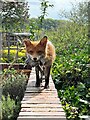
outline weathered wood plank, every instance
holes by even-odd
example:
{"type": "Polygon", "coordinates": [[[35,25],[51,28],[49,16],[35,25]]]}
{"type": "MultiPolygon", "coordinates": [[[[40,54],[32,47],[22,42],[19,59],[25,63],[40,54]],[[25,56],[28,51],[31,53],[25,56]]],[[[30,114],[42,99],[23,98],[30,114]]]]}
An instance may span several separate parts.
{"type": "Polygon", "coordinates": [[[33,70],[30,75],[30,78],[28,82],[27,87],[25,92],[24,97],[21,103],[21,113],[20,111],[19,116],[17,120],[66,120],[66,118],[65,113],[63,109],[59,98],[58,99],[58,95],[53,82],[51,76],[50,77],[50,82],[49,87],[50,85],[49,89],[44,89],[45,81],[44,79],[40,87],[36,88],[35,86],[35,82],[36,76],[35,78],[35,73],[33,70]]]}
{"type": "Polygon", "coordinates": [[[56,91],[53,95],[53,92],[49,92],[45,93],[46,92],[42,93],[43,92],[40,93],[36,92],[38,93],[33,93],[25,92],[25,96],[33,96],[31,97],[38,96],[45,96],[43,97],[50,96],[58,96],[57,93],[56,91]]]}
{"type": "Polygon", "coordinates": [[[27,86],[26,90],[36,90],[49,91],[56,91],[55,87],[54,89],[53,86],[50,86],[49,88],[45,90],[44,87],[45,86],[38,87],[30,86],[32,87],[28,86],[30,87],[27,86]]]}
{"type": "MultiPolygon", "coordinates": [[[[27,87],[35,87],[35,82],[37,81],[33,80],[35,81],[31,80],[30,80],[27,85],[27,87]]],[[[51,83],[50,81],[49,85],[50,87],[55,88],[55,87],[52,81],[51,83]]],[[[42,84],[41,82],[41,86],[44,86],[45,84],[44,80],[42,84]]],[[[30,78],[33,79],[35,77],[30,78]]]]}
{"type": "Polygon", "coordinates": [[[54,107],[50,108],[49,107],[47,108],[36,108],[38,109],[32,108],[23,108],[22,107],[21,112],[58,112],[65,111],[63,109],[58,107],[59,108],[52,108],[54,107]]]}
{"type": "Polygon", "coordinates": [[[42,93],[40,92],[45,93],[53,93],[53,94],[57,92],[55,91],[51,91],[53,90],[48,91],[50,90],[45,91],[41,90],[35,90],[31,89],[33,90],[26,90],[25,93],[42,93]]]}
{"type": "MultiPolygon", "coordinates": [[[[47,98],[53,98],[53,97],[56,98],[59,96],[57,94],[53,95],[55,94],[48,92],[44,93],[34,93],[36,94],[32,93],[25,93],[25,96],[23,97],[28,98],[33,98],[31,97],[38,98],[36,97],[40,98],[44,98],[42,99],[46,98],[46,95],[48,95],[47,98]],[[51,97],[50,96],[51,94],[51,97]]],[[[58,99],[60,100],[59,97],[58,99]]]]}
{"type": "Polygon", "coordinates": [[[20,102],[23,104],[29,103],[27,104],[32,104],[30,103],[35,104],[41,104],[45,103],[50,104],[55,104],[56,102],[56,104],[61,102],[58,100],[51,101],[47,100],[48,101],[41,100],[35,101],[37,100],[27,100],[25,101],[20,102]]]}
{"type": "Polygon", "coordinates": [[[42,116],[44,117],[40,116],[19,116],[17,120],[66,120],[66,117],[64,116],[42,116]]]}
{"type": "Polygon", "coordinates": [[[64,116],[65,114],[66,113],[61,111],[59,112],[20,112],[19,116],[34,116],[32,115],[37,116],[64,116]]]}
{"type": "Polygon", "coordinates": [[[27,109],[28,107],[33,108],[33,107],[36,108],[49,108],[47,107],[52,108],[61,108],[63,106],[60,104],[47,104],[43,103],[45,104],[22,104],[21,107],[24,108],[26,107],[27,109]]]}
{"type": "Polygon", "coordinates": [[[60,102],[59,98],[57,98],[57,99],[53,97],[54,98],[49,98],[45,97],[41,98],[39,97],[35,98],[35,97],[30,98],[28,97],[29,98],[25,97],[27,98],[24,97],[22,101],[35,101],[40,102],[37,100],[44,101],[59,101],[60,102]]]}

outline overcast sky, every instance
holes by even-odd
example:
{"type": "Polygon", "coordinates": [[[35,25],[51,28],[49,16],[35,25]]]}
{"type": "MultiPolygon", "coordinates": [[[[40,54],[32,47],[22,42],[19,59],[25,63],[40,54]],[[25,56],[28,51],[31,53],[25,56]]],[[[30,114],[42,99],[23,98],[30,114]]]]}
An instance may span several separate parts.
{"type": "MultiPolygon", "coordinates": [[[[71,4],[71,3],[75,3],[83,1],[86,1],[84,0],[48,0],[50,4],[54,4],[54,7],[53,8],[49,8],[47,12],[48,12],[48,14],[47,18],[60,19],[59,12],[60,11],[64,10],[69,11],[70,11],[72,7],[71,4]]],[[[36,18],[41,15],[40,6],[40,0],[26,0],[29,4],[30,8],[29,12],[30,14],[30,18],[35,17],[36,18]]]]}

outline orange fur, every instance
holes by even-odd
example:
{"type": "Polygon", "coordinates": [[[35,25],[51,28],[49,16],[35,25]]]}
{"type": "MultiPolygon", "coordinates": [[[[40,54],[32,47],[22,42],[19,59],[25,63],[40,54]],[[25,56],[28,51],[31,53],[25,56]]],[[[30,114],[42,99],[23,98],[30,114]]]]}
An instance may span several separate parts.
{"type": "Polygon", "coordinates": [[[27,54],[31,56],[32,60],[35,58],[37,58],[38,61],[39,59],[48,66],[48,65],[52,65],[52,64],[55,59],[55,55],[56,57],[55,52],[55,48],[52,43],[48,40],[47,39],[46,37],[45,37],[40,40],[42,41],[34,41],[24,40],[25,46],[26,46],[26,50],[27,54]]]}
{"type": "Polygon", "coordinates": [[[26,48],[27,55],[28,55],[31,60],[32,63],[37,63],[35,67],[36,67],[36,87],[40,87],[40,84],[41,80],[39,75],[39,71],[41,71],[42,77],[41,77],[42,79],[44,74],[45,76],[45,85],[44,87],[45,89],[49,87],[49,79],[51,66],[53,62],[55,59],[55,48],[52,43],[48,40],[47,41],[47,37],[45,36],[40,40],[42,41],[36,41],[32,42],[34,41],[24,40],[24,41],[26,48]],[[39,65],[38,63],[39,61],[39,65]]]}

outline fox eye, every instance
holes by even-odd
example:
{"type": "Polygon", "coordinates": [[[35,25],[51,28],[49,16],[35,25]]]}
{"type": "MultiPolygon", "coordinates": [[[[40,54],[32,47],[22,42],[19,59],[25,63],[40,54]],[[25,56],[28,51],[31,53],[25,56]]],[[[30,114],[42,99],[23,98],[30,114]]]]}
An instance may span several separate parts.
{"type": "Polygon", "coordinates": [[[33,51],[31,50],[28,52],[31,54],[33,54],[33,51]]]}
{"type": "Polygon", "coordinates": [[[38,51],[38,54],[42,54],[42,51],[38,51]]]}

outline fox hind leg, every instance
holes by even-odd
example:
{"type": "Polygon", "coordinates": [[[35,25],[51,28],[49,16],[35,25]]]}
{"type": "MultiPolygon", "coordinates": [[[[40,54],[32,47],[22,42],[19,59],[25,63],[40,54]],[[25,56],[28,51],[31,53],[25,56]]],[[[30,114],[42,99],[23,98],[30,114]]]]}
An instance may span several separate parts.
{"type": "Polygon", "coordinates": [[[49,88],[49,82],[50,72],[51,66],[46,66],[45,71],[45,85],[44,87],[45,89],[49,88]]]}

